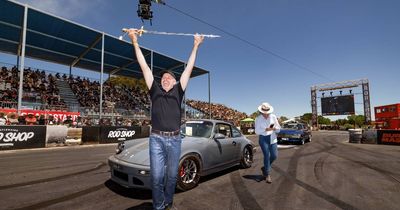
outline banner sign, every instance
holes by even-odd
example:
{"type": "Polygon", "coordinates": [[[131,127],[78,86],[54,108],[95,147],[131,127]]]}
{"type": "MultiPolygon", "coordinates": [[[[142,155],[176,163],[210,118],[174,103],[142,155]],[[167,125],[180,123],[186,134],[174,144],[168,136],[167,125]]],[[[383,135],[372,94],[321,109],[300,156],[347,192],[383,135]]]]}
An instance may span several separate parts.
{"type": "Polygon", "coordinates": [[[400,145],[400,130],[378,130],[377,133],[377,143],[380,144],[396,145],[400,145]]]}
{"type": "Polygon", "coordinates": [[[99,143],[118,143],[118,142],[132,139],[141,138],[141,127],[139,126],[105,126],[100,128],[100,136],[99,143]]]}
{"type": "Polygon", "coordinates": [[[100,126],[86,126],[82,127],[82,143],[86,143],[93,142],[99,143],[100,141],[100,126]]]}
{"type": "MultiPolygon", "coordinates": [[[[80,114],[79,112],[72,112],[56,111],[52,111],[36,110],[25,109],[21,110],[21,115],[25,115],[32,114],[36,116],[44,115],[47,116],[53,116],[55,120],[56,121],[60,121],[62,122],[66,120],[68,116],[71,116],[72,120],[75,121],[77,121],[76,120],[80,114]]],[[[16,109],[0,109],[0,112],[7,113],[5,114],[11,113],[15,113],[17,112],[16,109]]]]}
{"type": "Polygon", "coordinates": [[[31,148],[41,148],[45,147],[46,143],[46,126],[0,126],[0,150],[26,149],[31,148]]]}

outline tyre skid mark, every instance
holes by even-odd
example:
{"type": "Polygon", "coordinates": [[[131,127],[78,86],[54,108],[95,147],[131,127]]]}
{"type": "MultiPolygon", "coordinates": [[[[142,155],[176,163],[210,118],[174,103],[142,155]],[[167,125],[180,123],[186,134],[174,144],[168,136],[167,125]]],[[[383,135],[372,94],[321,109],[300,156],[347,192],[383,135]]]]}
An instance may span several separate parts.
{"type": "MultiPolygon", "coordinates": [[[[385,177],[393,182],[393,181],[398,184],[400,184],[400,180],[394,176],[398,175],[394,173],[394,172],[383,169],[361,161],[354,160],[351,158],[345,157],[344,155],[340,155],[332,152],[333,151],[331,151],[326,152],[332,155],[343,159],[357,164],[361,165],[365,167],[376,171],[385,176],[385,177]]],[[[362,150],[355,150],[357,151],[365,154],[366,153],[371,153],[366,151],[361,149],[362,150]]],[[[347,145],[341,145],[342,149],[343,147],[348,148],[352,146],[347,145]]],[[[330,146],[334,145],[333,144],[329,142],[325,142],[331,145],[330,146]]],[[[325,145],[320,142],[318,142],[319,144],[323,145],[325,145]]]]}
{"type": "MultiPolygon", "coordinates": [[[[287,209],[286,205],[290,196],[290,193],[293,192],[295,184],[294,182],[285,182],[284,180],[280,182],[278,189],[276,193],[277,194],[282,196],[278,198],[278,202],[275,202],[279,205],[274,207],[276,209],[287,209]]],[[[288,166],[288,175],[295,178],[297,177],[297,170],[299,157],[301,156],[301,152],[303,151],[306,146],[304,144],[300,149],[296,150],[291,157],[288,166]]],[[[273,166],[274,171],[277,167],[273,166]]]]}
{"type": "Polygon", "coordinates": [[[288,173],[278,167],[275,166],[274,169],[276,171],[286,178],[291,181],[291,183],[295,184],[310,192],[319,197],[329,202],[342,209],[352,210],[356,210],[357,208],[326,193],[304,182],[297,179],[288,173]]]}
{"type": "Polygon", "coordinates": [[[288,171],[285,171],[276,166],[273,166],[273,169],[279,173],[291,182],[286,182],[284,181],[280,183],[277,194],[284,195],[281,199],[278,203],[279,206],[275,206],[276,209],[287,209],[284,203],[291,203],[287,200],[290,198],[290,193],[294,190],[294,186],[297,185],[319,197],[327,201],[340,208],[345,209],[357,209],[357,208],[338,199],[312,186],[307,184],[304,182],[297,179],[297,170],[299,158],[323,152],[328,152],[337,147],[331,143],[327,148],[324,144],[320,143],[325,147],[321,150],[316,152],[305,154],[301,154],[301,153],[305,147],[302,147],[293,154],[289,162],[288,171]],[[285,194],[289,195],[287,196],[285,194]]]}
{"type": "Polygon", "coordinates": [[[248,190],[243,181],[239,171],[238,170],[230,174],[230,179],[236,195],[239,200],[240,203],[244,210],[262,210],[263,208],[259,205],[257,201],[252,195],[250,191],[248,190]]]}
{"type": "MultiPolygon", "coordinates": [[[[29,172],[41,171],[48,170],[52,170],[65,168],[72,167],[88,165],[95,163],[98,163],[98,161],[94,161],[90,162],[82,163],[68,165],[64,166],[65,165],[60,166],[50,167],[46,167],[40,168],[36,167],[32,169],[29,169],[29,172]]],[[[26,172],[26,168],[25,171],[13,171],[14,175],[16,173],[24,173],[26,172]]],[[[0,174],[0,176],[3,175],[9,174],[9,171],[8,173],[0,174]]]]}
{"type": "Polygon", "coordinates": [[[315,162],[314,167],[314,173],[315,177],[318,182],[319,183],[323,186],[322,182],[322,178],[324,177],[323,173],[323,169],[325,161],[329,155],[325,155],[323,156],[322,156],[315,162]]]}
{"type": "Polygon", "coordinates": [[[41,202],[31,205],[19,208],[13,209],[16,210],[31,210],[40,209],[59,203],[74,199],[88,194],[100,190],[105,187],[104,183],[97,185],[68,195],[53,199],[41,202]]]}
{"type": "Polygon", "coordinates": [[[2,190],[19,187],[36,184],[53,181],[59,180],[82,174],[94,171],[99,169],[107,165],[105,162],[102,162],[98,164],[97,163],[96,167],[86,170],[80,171],[73,173],[63,175],[49,178],[42,179],[26,182],[0,186],[0,190],[2,190]]]}
{"type": "MultiPolygon", "coordinates": [[[[332,155],[357,164],[378,172],[388,179],[388,180],[397,183],[395,184],[400,184],[400,180],[394,176],[398,175],[394,173],[394,172],[383,169],[380,168],[372,165],[373,164],[368,164],[364,162],[360,161],[354,160],[343,155],[340,155],[331,151],[328,151],[326,152],[332,155]]],[[[366,154],[366,153],[370,155],[372,152],[362,149],[358,150],[358,149],[355,151],[360,152],[366,154]]],[[[346,148],[353,147],[353,146],[341,144],[340,146],[343,148],[346,148]]],[[[334,145],[330,142],[324,142],[327,143],[332,147],[334,145]]],[[[326,146],[326,145],[320,142],[317,142],[320,144],[324,146],[326,146]]]]}
{"type": "Polygon", "coordinates": [[[367,154],[370,156],[373,156],[377,158],[381,158],[384,157],[388,159],[399,160],[398,156],[394,156],[389,154],[380,153],[377,151],[371,151],[367,149],[365,149],[355,146],[347,144],[343,144],[341,145],[347,148],[351,148],[350,147],[355,149],[356,151],[367,154]]]}
{"type": "Polygon", "coordinates": [[[400,180],[393,175],[397,175],[396,174],[390,171],[385,170],[374,166],[370,164],[365,163],[361,161],[354,160],[350,158],[330,152],[327,153],[331,153],[330,154],[348,161],[352,162],[370,169],[374,170],[378,172],[388,179],[389,180],[398,184],[400,184],[400,180]]]}

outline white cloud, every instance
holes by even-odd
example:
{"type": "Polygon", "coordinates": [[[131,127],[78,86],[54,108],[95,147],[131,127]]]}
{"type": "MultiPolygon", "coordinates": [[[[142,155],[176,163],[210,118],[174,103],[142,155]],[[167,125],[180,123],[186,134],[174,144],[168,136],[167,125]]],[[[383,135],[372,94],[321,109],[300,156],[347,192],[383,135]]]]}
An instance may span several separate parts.
{"type": "Polygon", "coordinates": [[[77,19],[83,17],[89,13],[96,12],[97,8],[103,7],[105,1],[101,0],[16,0],[19,2],[33,7],[58,16],[69,19],[77,19]]]}

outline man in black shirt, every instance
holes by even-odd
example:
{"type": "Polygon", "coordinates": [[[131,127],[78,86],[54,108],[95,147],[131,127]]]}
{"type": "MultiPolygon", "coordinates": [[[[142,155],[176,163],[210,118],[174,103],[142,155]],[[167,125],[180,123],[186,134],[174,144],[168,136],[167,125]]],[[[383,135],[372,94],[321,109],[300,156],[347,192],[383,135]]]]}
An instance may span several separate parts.
{"type": "Polygon", "coordinates": [[[170,209],[172,206],[176,183],[178,169],[178,165],[181,152],[181,139],[180,135],[181,115],[181,107],[183,96],[192,72],[194,65],[198,48],[205,38],[199,35],[195,35],[194,40],[194,45],[185,69],[180,78],[179,82],[176,81],[175,74],[171,71],[163,71],[161,74],[161,86],[155,82],[153,74],[144,57],[138,44],[137,34],[142,32],[137,29],[129,29],[128,33],[134,47],[137,59],[143,73],[146,84],[149,89],[152,105],[151,114],[152,128],[149,140],[150,150],[150,166],[152,182],[153,209],[170,209]]]}

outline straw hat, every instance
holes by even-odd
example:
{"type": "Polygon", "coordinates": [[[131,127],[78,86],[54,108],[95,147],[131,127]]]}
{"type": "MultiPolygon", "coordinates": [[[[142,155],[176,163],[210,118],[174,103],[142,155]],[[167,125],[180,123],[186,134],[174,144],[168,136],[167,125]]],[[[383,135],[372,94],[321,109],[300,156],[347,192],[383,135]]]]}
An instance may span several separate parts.
{"type": "Polygon", "coordinates": [[[274,110],[274,109],[269,103],[265,102],[263,103],[259,106],[258,107],[259,112],[263,113],[264,114],[269,114],[273,112],[274,110]]]}

